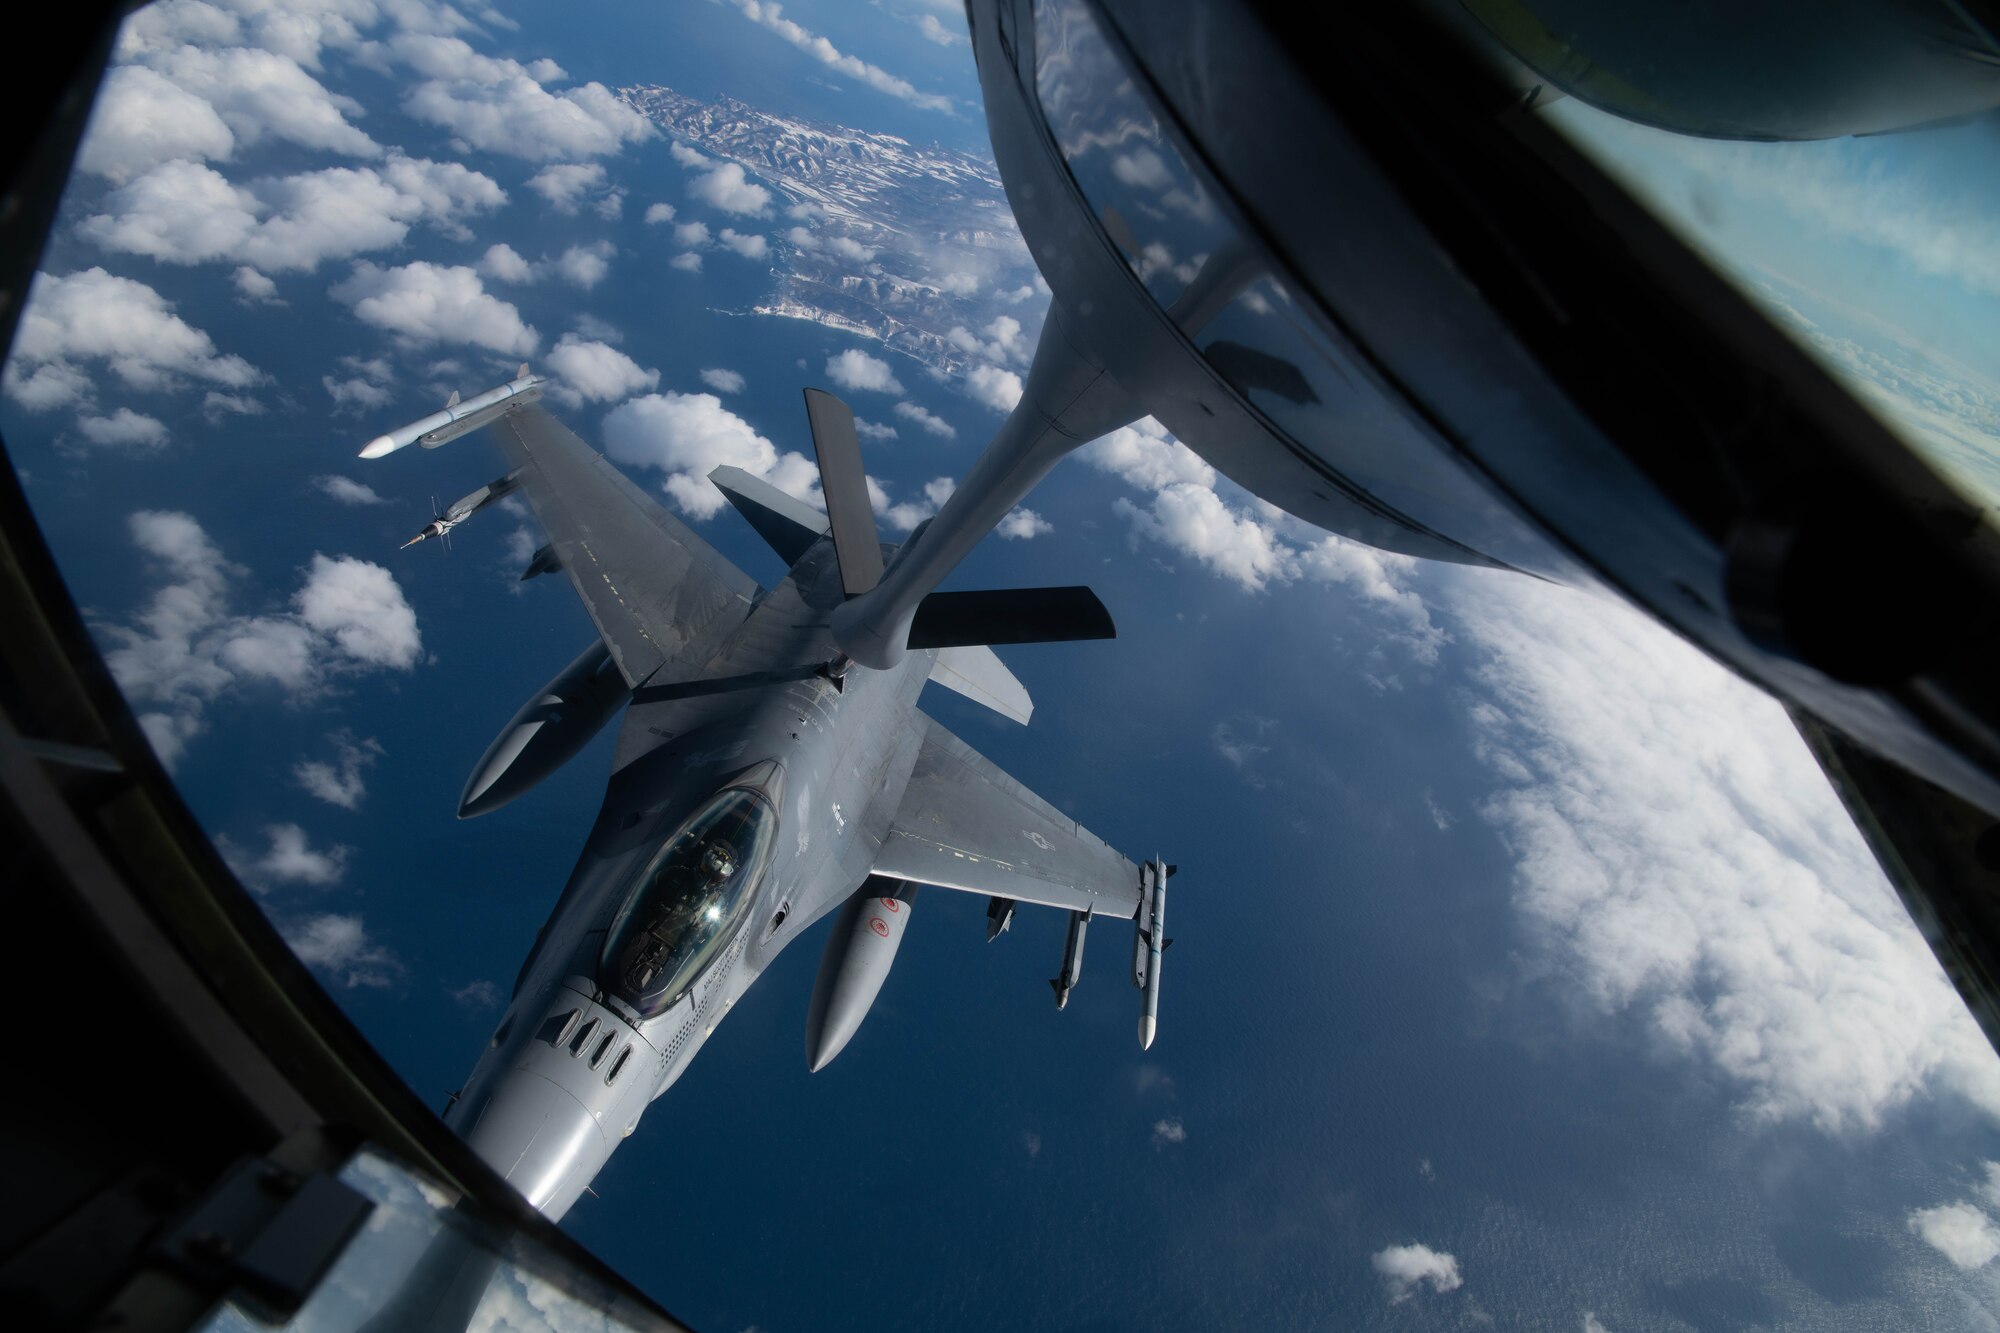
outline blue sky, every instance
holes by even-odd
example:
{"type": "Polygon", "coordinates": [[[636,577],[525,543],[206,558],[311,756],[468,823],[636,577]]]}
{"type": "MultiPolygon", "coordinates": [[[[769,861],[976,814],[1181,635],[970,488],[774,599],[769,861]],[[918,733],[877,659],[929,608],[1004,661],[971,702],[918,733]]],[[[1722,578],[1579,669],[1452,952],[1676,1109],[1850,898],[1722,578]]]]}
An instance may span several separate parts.
{"type": "MultiPolygon", "coordinates": [[[[679,1314],[702,1328],[1364,1326],[1991,1328],[2000,1290],[2000,1071],[1777,708],[1617,605],[1503,575],[1425,567],[1325,537],[1247,498],[1148,423],[1093,446],[1028,500],[1036,520],[974,553],[964,586],[1091,581],[1120,622],[1118,641],[1008,652],[1038,709],[1022,729],[942,692],[925,705],[982,751],[1122,849],[1180,862],[1160,1044],[1140,1055],[1120,931],[1099,927],[1068,1011],[1049,1003],[1063,920],[1032,911],[989,947],[978,901],[926,892],[894,974],[855,1043],[817,1077],[801,1049],[819,932],[770,970],[565,1223],[679,1314]]],[[[1011,243],[977,254],[793,207],[785,184],[659,132],[610,94],[638,82],[960,154],[985,154],[976,87],[956,5],[712,4],[453,11],[418,3],[209,7],[167,0],[127,33],[116,88],[66,202],[0,408],[0,427],[72,586],[194,808],[286,933],[410,1083],[436,1105],[463,1079],[597,809],[608,737],[515,806],[469,824],[450,817],[467,769],[521,701],[587,643],[590,625],[561,579],[516,582],[533,525],[502,509],[461,528],[452,551],[396,549],[431,513],[501,470],[480,440],[358,464],[367,438],[531,363],[555,379],[554,406],[757,578],[779,577],[774,557],[692,480],[721,460],[803,483],[802,384],[836,386],[879,431],[864,442],[888,528],[913,522],[998,423],[1046,301],[1011,243]],[[743,314],[842,240],[856,281],[923,283],[965,321],[928,361],[821,321],[743,314]]]]}

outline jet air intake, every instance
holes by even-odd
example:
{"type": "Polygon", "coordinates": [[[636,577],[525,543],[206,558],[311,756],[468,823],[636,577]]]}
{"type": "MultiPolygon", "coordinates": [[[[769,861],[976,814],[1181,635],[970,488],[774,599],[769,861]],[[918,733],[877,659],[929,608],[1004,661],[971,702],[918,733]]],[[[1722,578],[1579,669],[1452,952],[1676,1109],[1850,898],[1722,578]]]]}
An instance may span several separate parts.
{"type": "Polygon", "coordinates": [[[855,1034],[884,984],[906,930],[918,885],[882,876],[870,876],[842,909],[829,936],[816,980],[808,1015],[806,1046],[809,1070],[816,1073],[841,1052],[855,1034]]]}

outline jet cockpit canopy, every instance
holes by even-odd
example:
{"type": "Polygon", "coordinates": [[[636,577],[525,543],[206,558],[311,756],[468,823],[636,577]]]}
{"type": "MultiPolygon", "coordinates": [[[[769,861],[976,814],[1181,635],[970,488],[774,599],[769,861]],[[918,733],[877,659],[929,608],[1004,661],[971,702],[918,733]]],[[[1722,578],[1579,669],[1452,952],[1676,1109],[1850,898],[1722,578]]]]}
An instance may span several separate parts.
{"type": "Polygon", "coordinates": [[[648,1019],[662,1014],[684,996],[732,934],[764,872],[778,819],[772,804],[762,792],[736,786],[721,792],[694,814],[646,866],[612,924],[600,962],[599,984],[648,1019]]]}

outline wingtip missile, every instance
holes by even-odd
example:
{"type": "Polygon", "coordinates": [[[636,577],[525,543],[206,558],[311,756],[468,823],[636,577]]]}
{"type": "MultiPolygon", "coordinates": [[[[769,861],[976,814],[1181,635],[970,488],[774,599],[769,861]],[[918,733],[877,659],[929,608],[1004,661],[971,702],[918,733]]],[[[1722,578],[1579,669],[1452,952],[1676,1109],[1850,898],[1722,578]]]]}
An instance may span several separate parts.
{"type": "Polygon", "coordinates": [[[1167,873],[1165,863],[1157,858],[1142,868],[1142,900],[1135,948],[1144,947],[1143,974],[1135,977],[1142,989],[1142,1009],[1138,1032],[1142,1049],[1149,1049],[1157,1033],[1157,1019],[1161,978],[1161,957],[1165,947],[1164,930],[1167,873]]]}
{"type": "Polygon", "coordinates": [[[360,452],[361,459],[378,459],[413,444],[434,448],[490,423],[513,408],[539,399],[545,380],[526,371],[525,365],[516,379],[463,401],[455,391],[443,409],[371,440],[360,452]]]}

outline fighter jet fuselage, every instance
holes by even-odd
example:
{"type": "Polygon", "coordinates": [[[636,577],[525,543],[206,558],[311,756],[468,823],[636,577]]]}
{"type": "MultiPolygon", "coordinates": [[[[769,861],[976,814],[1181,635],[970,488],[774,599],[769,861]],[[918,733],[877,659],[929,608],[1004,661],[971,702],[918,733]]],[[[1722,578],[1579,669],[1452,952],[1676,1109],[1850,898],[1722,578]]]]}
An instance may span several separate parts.
{"type": "Polygon", "coordinates": [[[507,1012],[447,1119],[542,1211],[560,1217],[655,1098],[676,1080],[731,1007],[791,939],[855,893],[869,875],[916,758],[915,704],[937,654],[914,652],[895,671],[853,671],[838,683],[816,669],[835,655],[825,620],[843,596],[831,545],[822,539],[756,607],[717,656],[708,680],[635,694],[621,727],[605,802],[567,885],[527,961],[507,1012]]]}

